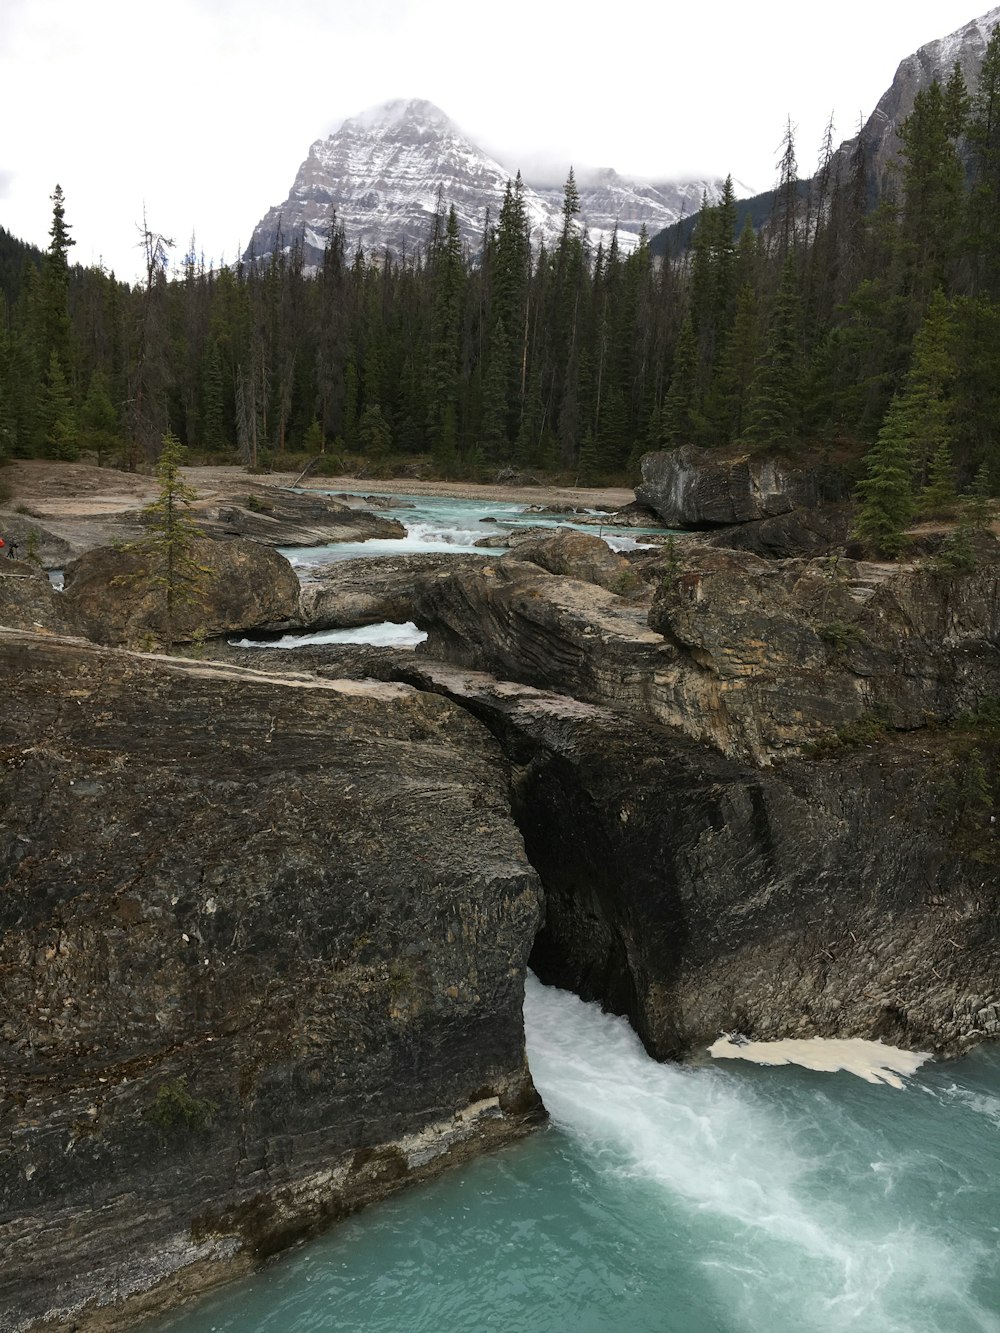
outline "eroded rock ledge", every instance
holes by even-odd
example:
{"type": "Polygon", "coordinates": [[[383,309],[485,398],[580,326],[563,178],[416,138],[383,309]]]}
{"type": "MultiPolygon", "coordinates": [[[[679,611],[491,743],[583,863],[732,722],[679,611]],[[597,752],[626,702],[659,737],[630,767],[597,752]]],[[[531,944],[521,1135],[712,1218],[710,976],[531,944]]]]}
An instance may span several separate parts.
{"type": "Polygon", "coordinates": [[[541,1113],[524,1060],[521,1008],[524,967],[540,918],[539,884],[511,818],[498,745],[465,709],[404,685],[342,682],[131,654],[55,637],[0,630],[4,706],[0,714],[0,1086],[0,1185],[5,1333],[50,1318],[62,1328],[124,1327],[128,1316],[250,1267],[262,1256],[457,1156],[520,1135],[541,1113]]]}

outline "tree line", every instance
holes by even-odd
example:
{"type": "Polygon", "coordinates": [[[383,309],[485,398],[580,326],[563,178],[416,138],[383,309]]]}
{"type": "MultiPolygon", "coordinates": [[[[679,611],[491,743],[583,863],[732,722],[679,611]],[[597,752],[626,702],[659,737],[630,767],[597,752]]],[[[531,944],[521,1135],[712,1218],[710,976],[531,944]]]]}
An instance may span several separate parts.
{"type": "Polygon", "coordinates": [[[966,89],[960,71],[920,92],[903,127],[897,168],[872,209],[864,151],[835,151],[830,128],[813,178],[800,180],[792,127],[787,128],[771,216],[764,227],[738,229],[731,181],[715,206],[704,206],[685,250],[654,261],[645,235],[629,254],[617,242],[589,245],[572,171],[565,185],[561,232],[552,246],[532,249],[520,176],[509,182],[495,220],[487,215],[476,255],[463,248],[455,213],[439,201],[422,253],[406,258],[351,250],[333,215],[321,264],[308,271],[296,239],[265,257],[216,269],[198,260],[193,241],[176,277],[168,280],[165,260],[172,243],[142,223],[145,280],[127,286],[102,269],[73,267],[66,202],[56,186],[49,249],[33,258],[0,246],[0,455],[70,459],[84,452],[130,468],[155,459],[168,432],[199,458],[266,465],[293,454],[326,455],[332,470],[347,458],[429,460],[441,476],[484,476],[503,467],[570,473],[583,483],[634,476],[643,452],[685,443],[857,460],[903,438],[909,490],[918,496],[944,476],[961,490],[984,476],[995,494],[1000,476],[1000,34],[993,34],[976,89],[966,89]]]}

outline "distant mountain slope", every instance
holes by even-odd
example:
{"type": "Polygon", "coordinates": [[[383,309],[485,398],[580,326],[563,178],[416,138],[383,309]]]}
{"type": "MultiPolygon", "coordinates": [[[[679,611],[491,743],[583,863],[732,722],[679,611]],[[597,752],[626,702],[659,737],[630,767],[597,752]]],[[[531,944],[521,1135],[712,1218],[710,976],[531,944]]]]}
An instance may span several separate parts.
{"type": "MultiPolygon", "coordinates": [[[[284,203],[272,207],[255,227],[246,255],[265,256],[301,237],[306,264],[319,263],[333,212],[344,227],[350,249],[360,245],[367,252],[413,253],[426,245],[439,199],[446,208],[454,204],[464,245],[474,252],[480,248],[487,208],[496,222],[507,180],[515,174],[478,148],[441,110],[426,100],[395,100],[349,119],[333,134],[312,144],[284,203]]],[[[700,206],[704,193],[713,201],[719,197],[722,181],[649,181],[623,178],[610,167],[577,172],[583,218],[593,243],[609,239],[616,224],[623,249],[636,245],[643,225],[650,235],[700,206]]],[[[523,194],[534,243],[551,244],[560,232],[563,184],[533,187],[528,183],[523,194]]]]}
{"type": "MultiPolygon", "coordinates": [[[[936,80],[945,84],[957,62],[970,89],[975,89],[989,37],[1000,22],[1000,5],[980,17],[973,19],[947,36],[929,42],[900,62],[893,80],[857,136],[843,142],[835,154],[835,162],[845,174],[860,142],[864,151],[872,200],[876,200],[889,182],[889,170],[899,151],[899,127],[912,111],[917,92],[936,80]]],[[[697,218],[690,217],[672,224],[652,238],[651,247],[654,254],[661,256],[681,251],[690,238],[697,218]]],[[[738,229],[750,215],[754,228],[764,225],[771,213],[776,192],[772,190],[739,201],[737,208],[738,229]]]]}
{"type": "MultiPolygon", "coordinates": [[[[957,62],[970,89],[976,85],[987,43],[994,29],[1000,21],[1000,5],[946,36],[929,42],[901,61],[891,85],[879,100],[875,110],[861,130],[860,137],[878,191],[884,186],[886,169],[896,156],[900,146],[898,128],[912,111],[916,93],[936,79],[944,85],[957,62]]],[[[858,141],[856,137],[841,146],[840,153],[849,155],[858,141]]]]}

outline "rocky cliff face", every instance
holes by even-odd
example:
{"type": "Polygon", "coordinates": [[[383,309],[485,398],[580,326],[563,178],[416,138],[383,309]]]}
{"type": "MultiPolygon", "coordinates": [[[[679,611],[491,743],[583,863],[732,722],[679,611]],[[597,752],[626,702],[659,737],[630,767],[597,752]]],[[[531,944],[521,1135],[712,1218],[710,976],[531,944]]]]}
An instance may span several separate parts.
{"type": "Polygon", "coordinates": [[[524,967],[539,921],[539,885],[511,819],[499,750],[483,728],[446,700],[401,685],[357,684],[132,655],[55,637],[0,631],[4,703],[0,717],[0,1136],[0,1250],[4,1255],[4,1333],[50,1317],[58,1328],[124,1327],[128,1310],[144,1310],[248,1267],[289,1241],[462,1155],[522,1133],[540,1111],[524,1061],[521,1007],[524,967]]]}
{"type": "MultiPolygon", "coordinates": [[[[970,90],[975,89],[986,46],[993,31],[1000,21],[1000,7],[995,7],[980,17],[973,19],[945,37],[929,42],[901,61],[892,83],[861,130],[860,141],[876,187],[880,190],[885,187],[887,170],[896,157],[900,148],[899,127],[912,111],[917,92],[928,87],[935,79],[943,86],[950,76],[955,65],[959,66],[970,90]]],[[[859,142],[854,138],[841,147],[840,153],[845,164],[859,142]]]]}
{"type": "Polygon", "coordinates": [[[628,1015],[650,1052],[662,1060],[702,1049],[727,1030],[766,1040],[789,1036],[862,1036],[920,1049],[956,1052],[1000,1031],[1000,992],[995,963],[1000,854],[985,809],[977,809],[971,843],[942,804],[947,778],[966,762],[947,733],[891,740],[767,769],[735,762],[666,728],[558,695],[419,660],[404,669],[411,681],[460,701],[492,727],[514,764],[513,800],[527,850],[545,885],[546,919],[530,961],[539,976],[628,1015]]]}
{"type": "MultiPolygon", "coordinates": [[[[487,211],[496,223],[507,181],[516,175],[481,150],[438,108],[426,100],[392,101],[348,120],[328,139],[315,141],[299,169],[288,198],[268,211],[255,228],[246,256],[265,257],[299,237],[307,266],[320,263],[333,216],[344,227],[350,251],[360,246],[368,253],[415,254],[426,248],[436,212],[454,204],[464,245],[474,254],[480,250],[487,211]]],[[[579,172],[581,217],[594,243],[608,241],[616,225],[623,248],[636,245],[643,225],[650,235],[700,207],[703,193],[714,203],[720,195],[722,181],[646,181],[625,179],[609,168],[579,172]]],[[[533,244],[551,244],[560,232],[563,195],[562,184],[524,188],[524,202],[533,244]]]]}

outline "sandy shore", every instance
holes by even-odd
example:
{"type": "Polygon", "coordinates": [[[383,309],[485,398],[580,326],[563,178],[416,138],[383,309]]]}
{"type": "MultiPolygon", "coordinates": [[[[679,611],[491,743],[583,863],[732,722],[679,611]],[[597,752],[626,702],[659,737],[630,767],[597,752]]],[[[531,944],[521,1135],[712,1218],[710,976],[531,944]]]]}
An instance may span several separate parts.
{"type": "MultiPolygon", "coordinates": [[[[39,460],[19,460],[0,471],[0,483],[10,496],[5,508],[27,507],[36,518],[71,519],[96,518],[140,509],[155,498],[159,487],[154,476],[74,463],[58,463],[39,460]]],[[[565,504],[589,508],[619,508],[634,501],[634,493],[628,488],[581,488],[537,485],[521,486],[419,481],[408,479],[360,480],[350,476],[307,478],[303,488],[332,493],[343,492],[365,495],[421,495],[531,504],[565,504]]],[[[199,501],[206,503],[250,489],[290,487],[299,475],[287,471],[252,476],[241,467],[193,467],[181,469],[184,480],[195,489],[199,501]]]]}

